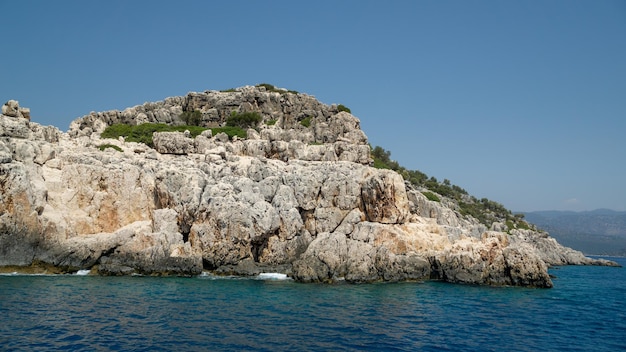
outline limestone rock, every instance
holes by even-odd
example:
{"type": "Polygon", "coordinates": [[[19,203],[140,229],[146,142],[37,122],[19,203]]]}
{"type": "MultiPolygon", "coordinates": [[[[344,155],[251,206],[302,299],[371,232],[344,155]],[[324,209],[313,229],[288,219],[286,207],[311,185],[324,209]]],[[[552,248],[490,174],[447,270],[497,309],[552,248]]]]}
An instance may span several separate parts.
{"type": "Polygon", "coordinates": [[[0,116],[0,137],[6,137],[26,139],[31,136],[31,131],[25,119],[21,119],[7,118],[4,116],[0,116]]]}
{"type": "Polygon", "coordinates": [[[155,132],[153,135],[153,141],[155,149],[160,153],[165,154],[174,154],[181,155],[193,153],[195,152],[194,140],[188,135],[182,132],[155,132]]]}
{"type": "Polygon", "coordinates": [[[0,265],[50,264],[66,272],[89,268],[102,275],[196,275],[206,270],[219,274],[255,275],[263,271],[280,271],[302,282],[360,282],[438,279],[457,283],[551,287],[547,265],[578,264],[611,264],[583,257],[582,253],[561,246],[546,234],[527,230],[505,230],[501,224],[487,227],[459,214],[452,200],[429,201],[420,190],[410,187],[397,172],[370,168],[370,149],[357,117],[321,103],[309,95],[269,90],[262,87],[241,87],[232,92],[206,91],[117,111],[95,112],[74,121],[67,134],[20,118],[17,102],[6,103],[0,121],[0,265]],[[99,135],[109,124],[153,122],[179,124],[182,111],[201,111],[203,124],[210,128],[222,124],[232,111],[257,111],[264,120],[243,139],[206,131],[194,139],[186,132],[163,132],[153,134],[154,148],[124,140],[102,140],[99,135]],[[124,152],[101,151],[96,147],[106,142],[120,147],[124,152]]]}
{"type": "Polygon", "coordinates": [[[510,232],[514,235],[510,238],[517,243],[528,245],[533,248],[535,253],[548,265],[562,266],[563,265],[592,265],[617,266],[617,263],[600,259],[587,258],[583,253],[564,246],[558,243],[554,238],[550,237],[545,233],[537,233],[530,230],[523,230],[515,229],[510,232]]]}
{"type": "Polygon", "coordinates": [[[547,272],[547,266],[529,247],[519,246],[510,246],[506,234],[498,233],[486,233],[480,241],[473,238],[467,238],[456,242],[448,249],[443,254],[438,260],[439,275],[447,281],[463,283],[498,285],[512,285],[542,287],[552,287],[552,282],[547,272]]]}
{"type": "Polygon", "coordinates": [[[394,172],[382,170],[366,179],[362,191],[362,196],[365,206],[365,212],[369,221],[393,224],[404,222],[409,212],[408,201],[404,184],[401,176],[394,172]]]}
{"type": "Polygon", "coordinates": [[[10,100],[3,104],[1,110],[2,115],[15,118],[24,119],[27,121],[30,121],[30,108],[24,108],[19,106],[19,102],[15,100],[10,100]]]}

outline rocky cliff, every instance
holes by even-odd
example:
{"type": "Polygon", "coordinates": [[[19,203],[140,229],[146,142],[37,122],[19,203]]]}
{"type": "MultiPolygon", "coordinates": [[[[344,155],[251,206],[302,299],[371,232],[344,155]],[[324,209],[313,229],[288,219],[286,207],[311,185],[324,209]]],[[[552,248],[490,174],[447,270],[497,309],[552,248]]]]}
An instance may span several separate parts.
{"type": "MultiPolygon", "coordinates": [[[[68,134],[30,121],[14,100],[4,105],[0,119],[0,266],[14,270],[36,266],[67,273],[86,268],[101,275],[197,275],[205,271],[221,274],[252,275],[264,272],[282,272],[301,282],[361,282],[438,279],[458,283],[552,287],[547,266],[570,264],[606,264],[561,246],[546,234],[527,230],[493,231],[441,202],[431,201],[394,171],[372,168],[367,139],[356,117],[304,94],[269,90],[261,86],[240,88],[227,92],[207,91],[116,111],[89,114],[72,122],[68,134]],[[232,112],[257,112],[263,119],[244,139],[206,131],[194,138],[183,132],[154,133],[154,146],[99,137],[106,127],[116,123],[139,124],[146,122],[179,124],[185,111],[201,111],[201,126],[220,127],[232,112]]],[[[497,223],[490,229],[502,229],[497,223]]]]}

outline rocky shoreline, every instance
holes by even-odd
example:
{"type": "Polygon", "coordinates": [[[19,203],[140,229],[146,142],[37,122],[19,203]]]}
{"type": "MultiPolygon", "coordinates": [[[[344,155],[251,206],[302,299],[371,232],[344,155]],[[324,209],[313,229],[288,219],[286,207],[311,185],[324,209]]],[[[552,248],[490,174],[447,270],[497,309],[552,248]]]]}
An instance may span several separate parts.
{"type": "Polygon", "coordinates": [[[586,257],[582,253],[563,247],[545,233],[520,229],[507,229],[503,223],[487,227],[441,202],[431,200],[393,171],[370,167],[370,149],[358,119],[349,113],[321,103],[306,94],[268,90],[262,87],[242,87],[228,92],[210,91],[148,103],[121,111],[92,113],[73,122],[68,133],[30,121],[30,112],[11,101],[3,106],[0,127],[0,266],[6,269],[42,267],[66,273],[89,269],[99,275],[198,275],[204,272],[227,275],[254,275],[264,272],[283,272],[299,282],[439,280],[456,283],[542,287],[553,286],[546,268],[552,265],[618,265],[586,257]],[[145,122],[179,124],[183,111],[201,111],[202,126],[220,126],[231,112],[258,112],[263,120],[242,139],[206,131],[194,138],[183,132],[163,132],[154,134],[154,147],[118,139],[103,139],[99,136],[106,127],[116,123],[138,124],[145,122]],[[121,152],[111,148],[97,148],[105,144],[117,147],[121,152]]]}

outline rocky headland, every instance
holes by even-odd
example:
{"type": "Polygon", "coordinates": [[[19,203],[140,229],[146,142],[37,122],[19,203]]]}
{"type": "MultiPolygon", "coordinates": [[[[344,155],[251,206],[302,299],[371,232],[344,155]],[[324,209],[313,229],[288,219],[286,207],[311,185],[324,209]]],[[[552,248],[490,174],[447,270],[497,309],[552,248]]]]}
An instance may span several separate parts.
{"type": "Polygon", "coordinates": [[[442,196],[432,201],[395,171],[371,167],[371,149],[356,117],[335,105],[325,105],[309,95],[260,87],[243,87],[228,91],[207,91],[136,106],[120,111],[95,112],[73,121],[68,132],[30,122],[30,111],[9,100],[3,107],[0,119],[0,266],[8,270],[31,270],[39,268],[60,273],[90,269],[94,275],[196,275],[206,272],[228,275],[254,275],[264,272],[280,272],[302,282],[363,282],[437,279],[455,283],[552,287],[552,282],[547,270],[550,265],[615,265],[607,261],[590,259],[579,252],[562,246],[544,232],[510,227],[498,221],[488,226],[467,215],[462,215],[454,201],[442,196]],[[182,126],[185,112],[197,112],[197,124],[209,128],[194,138],[189,132],[154,132],[152,145],[117,139],[101,139],[101,133],[114,124],[162,123],[182,126]],[[256,112],[261,119],[243,138],[211,131],[222,125],[234,113],[256,112]]]}

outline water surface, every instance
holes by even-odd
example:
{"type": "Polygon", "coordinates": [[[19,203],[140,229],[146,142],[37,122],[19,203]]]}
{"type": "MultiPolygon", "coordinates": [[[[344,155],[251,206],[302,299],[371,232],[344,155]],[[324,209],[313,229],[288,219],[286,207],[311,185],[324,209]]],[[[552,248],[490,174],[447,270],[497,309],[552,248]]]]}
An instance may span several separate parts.
{"type": "MultiPolygon", "coordinates": [[[[551,289],[501,288],[446,284],[438,282],[352,285],[348,284],[301,284],[269,276],[266,280],[209,277],[184,278],[64,276],[0,276],[0,351],[226,351],[343,351],[361,350],[416,351],[611,351],[626,350],[626,309],[623,304],[626,293],[626,277],[624,268],[594,267],[561,267],[552,269],[555,287],[551,289]]],[[[624,258],[618,258],[622,265],[626,264],[624,258]]]]}

